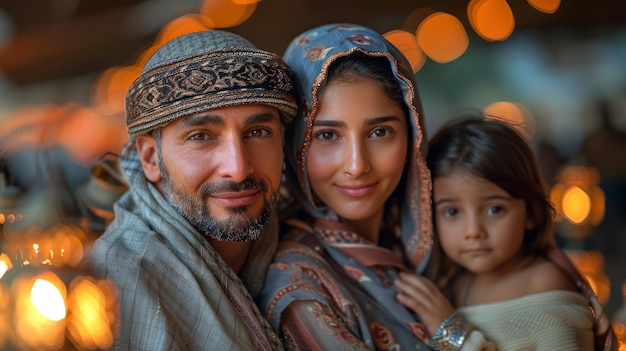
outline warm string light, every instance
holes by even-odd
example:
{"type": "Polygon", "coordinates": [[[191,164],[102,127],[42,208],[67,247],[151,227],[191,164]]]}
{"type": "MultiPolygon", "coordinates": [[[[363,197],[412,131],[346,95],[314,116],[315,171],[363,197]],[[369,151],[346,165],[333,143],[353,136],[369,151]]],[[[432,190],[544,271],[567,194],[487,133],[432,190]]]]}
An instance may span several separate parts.
{"type": "MultiPolygon", "coordinates": [[[[61,350],[69,349],[92,350],[105,350],[113,345],[117,302],[115,288],[111,281],[94,279],[80,265],[88,238],[84,231],[75,225],[59,223],[47,229],[30,223],[30,216],[13,214],[19,211],[5,209],[4,216],[0,216],[3,221],[0,261],[0,349],[39,350],[61,350]],[[15,221],[18,217],[23,221],[15,221]]],[[[5,203],[4,198],[0,198],[0,203],[5,203]]]]}

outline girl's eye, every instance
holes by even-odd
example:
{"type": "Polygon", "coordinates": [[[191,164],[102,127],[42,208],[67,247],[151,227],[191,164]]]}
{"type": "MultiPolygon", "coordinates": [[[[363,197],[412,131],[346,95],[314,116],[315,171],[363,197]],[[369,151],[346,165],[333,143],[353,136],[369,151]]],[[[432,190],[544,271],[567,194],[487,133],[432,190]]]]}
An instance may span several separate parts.
{"type": "Polygon", "coordinates": [[[504,209],[502,206],[498,205],[491,205],[493,206],[489,206],[487,209],[488,214],[492,214],[493,215],[501,213],[505,210],[504,209]]]}
{"type": "Polygon", "coordinates": [[[321,131],[315,134],[315,136],[316,138],[324,141],[328,141],[333,140],[337,138],[337,135],[332,131],[321,131]]]}
{"type": "Polygon", "coordinates": [[[443,211],[443,215],[446,217],[453,217],[458,214],[458,210],[455,208],[448,208],[443,211]]]}

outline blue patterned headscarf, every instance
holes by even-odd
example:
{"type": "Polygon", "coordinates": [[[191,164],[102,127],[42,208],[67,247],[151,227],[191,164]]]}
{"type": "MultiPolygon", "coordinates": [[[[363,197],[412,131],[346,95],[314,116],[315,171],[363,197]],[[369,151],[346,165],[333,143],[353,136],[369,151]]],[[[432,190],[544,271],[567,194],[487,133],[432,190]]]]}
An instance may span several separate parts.
{"type": "Polygon", "coordinates": [[[310,215],[318,219],[339,220],[338,215],[330,208],[316,206],[307,176],[306,157],[311,138],[312,124],[318,112],[321,90],[327,83],[328,68],[332,62],[339,58],[358,52],[387,58],[401,87],[411,129],[412,145],[409,155],[408,173],[405,183],[398,184],[404,191],[404,202],[400,204],[401,236],[407,256],[413,265],[421,271],[426,263],[432,245],[433,237],[431,214],[431,178],[425,162],[425,154],[427,146],[422,108],[412,68],[403,54],[380,34],[366,27],[353,24],[329,24],[314,28],[301,34],[290,43],[283,57],[295,74],[297,89],[302,105],[301,110],[295,119],[292,128],[286,135],[286,155],[288,159],[285,179],[289,195],[298,200],[310,215]]]}

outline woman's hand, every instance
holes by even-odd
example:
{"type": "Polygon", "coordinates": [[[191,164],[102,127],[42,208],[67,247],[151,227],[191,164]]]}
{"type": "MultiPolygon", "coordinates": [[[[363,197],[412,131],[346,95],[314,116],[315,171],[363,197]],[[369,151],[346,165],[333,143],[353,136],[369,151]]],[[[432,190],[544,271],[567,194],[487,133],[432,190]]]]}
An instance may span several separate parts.
{"type": "Polygon", "coordinates": [[[418,314],[432,336],[445,318],[454,312],[454,308],[451,303],[431,281],[424,277],[414,274],[402,272],[394,283],[398,291],[396,297],[398,301],[418,314]]]}

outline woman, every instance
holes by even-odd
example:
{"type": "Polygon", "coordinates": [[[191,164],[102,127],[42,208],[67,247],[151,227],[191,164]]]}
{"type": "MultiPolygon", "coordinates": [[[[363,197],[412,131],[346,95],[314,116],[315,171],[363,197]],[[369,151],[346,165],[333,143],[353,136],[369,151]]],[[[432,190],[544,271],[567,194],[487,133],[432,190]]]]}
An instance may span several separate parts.
{"type": "Polygon", "coordinates": [[[282,216],[289,214],[284,222],[283,241],[268,274],[259,304],[281,336],[287,349],[333,350],[346,348],[386,350],[427,349],[426,330],[417,316],[398,302],[393,284],[401,270],[422,274],[430,252],[433,238],[430,203],[431,183],[424,156],[426,144],[421,107],[412,70],[405,57],[379,34],[363,26],[347,24],[329,24],[305,32],[293,40],[283,57],[294,71],[301,92],[302,110],[286,134],[286,152],[285,189],[290,192],[282,197],[297,200],[282,207],[282,216]]]}

